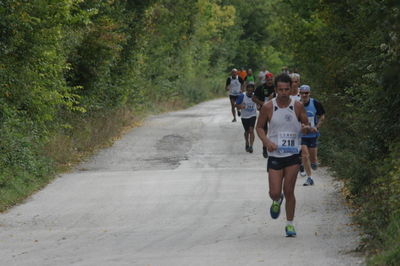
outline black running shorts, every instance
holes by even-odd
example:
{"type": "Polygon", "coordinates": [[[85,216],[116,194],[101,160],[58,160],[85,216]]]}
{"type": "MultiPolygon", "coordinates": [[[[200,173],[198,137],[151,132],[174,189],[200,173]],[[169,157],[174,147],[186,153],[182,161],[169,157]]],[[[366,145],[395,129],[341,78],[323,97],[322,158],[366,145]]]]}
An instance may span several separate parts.
{"type": "Polygon", "coordinates": [[[254,128],[256,120],[256,116],[249,118],[243,118],[241,119],[242,121],[243,126],[245,131],[248,131],[250,127],[254,128]]]}
{"type": "Polygon", "coordinates": [[[299,166],[301,163],[301,161],[300,154],[295,154],[290,156],[281,158],[277,157],[268,157],[267,170],[271,169],[276,170],[281,170],[287,167],[298,164],[299,166]]]}
{"type": "Polygon", "coordinates": [[[229,95],[229,97],[230,99],[235,101],[236,104],[236,101],[239,96],[237,95],[229,95]]]}
{"type": "Polygon", "coordinates": [[[301,145],[305,145],[309,148],[316,148],[317,146],[317,137],[312,138],[308,138],[304,137],[301,140],[301,145]]]}

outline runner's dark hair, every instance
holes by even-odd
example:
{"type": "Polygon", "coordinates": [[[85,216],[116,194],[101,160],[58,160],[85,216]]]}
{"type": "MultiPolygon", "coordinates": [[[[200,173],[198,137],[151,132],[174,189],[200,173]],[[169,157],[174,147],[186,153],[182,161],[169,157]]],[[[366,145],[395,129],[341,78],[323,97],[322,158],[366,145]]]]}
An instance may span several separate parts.
{"type": "Polygon", "coordinates": [[[252,83],[248,83],[250,84],[247,84],[246,88],[253,87],[251,88],[255,88],[255,85],[252,83]]]}
{"type": "Polygon", "coordinates": [[[277,87],[277,83],[280,82],[290,83],[290,87],[292,85],[292,81],[290,76],[286,73],[280,73],[280,74],[276,76],[274,81],[275,83],[275,87],[277,87]]]}

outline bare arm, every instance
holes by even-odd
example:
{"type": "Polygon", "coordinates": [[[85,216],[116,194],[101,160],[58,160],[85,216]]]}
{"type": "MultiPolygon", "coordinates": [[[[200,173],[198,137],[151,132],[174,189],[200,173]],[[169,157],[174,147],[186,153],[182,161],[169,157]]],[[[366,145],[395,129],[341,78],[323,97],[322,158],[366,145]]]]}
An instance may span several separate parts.
{"type": "Polygon", "coordinates": [[[307,133],[311,132],[311,128],[309,124],[308,118],[303,104],[297,101],[295,103],[295,108],[297,115],[298,113],[298,118],[301,123],[301,130],[303,134],[307,134],[307,133]]]}
{"type": "Polygon", "coordinates": [[[325,119],[325,115],[321,115],[318,120],[318,122],[316,126],[317,130],[318,129],[320,128],[322,124],[325,119]]]}
{"type": "Polygon", "coordinates": [[[262,106],[264,103],[264,101],[259,100],[258,97],[257,98],[254,94],[252,97],[253,102],[254,102],[260,106],[262,106]]]}
{"type": "Polygon", "coordinates": [[[245,109],[245,105],[242,103],[240,104],[235,104],[235,107],[239,109],[245,109]]]}
{"type": "Polygon", "coordinates": [[[272,102],[268,102],[268,103],[263,104],[260,110],[259,116],[257,121],[256,130],[258,136],[262,142],[263,146],[267,147],[267,150],[271,152],[277,149],[277,145],[268,139],[268,138],[264,129],[267,122],[269,122],[272,115],[272,111],[273,107],[272,102]]]}

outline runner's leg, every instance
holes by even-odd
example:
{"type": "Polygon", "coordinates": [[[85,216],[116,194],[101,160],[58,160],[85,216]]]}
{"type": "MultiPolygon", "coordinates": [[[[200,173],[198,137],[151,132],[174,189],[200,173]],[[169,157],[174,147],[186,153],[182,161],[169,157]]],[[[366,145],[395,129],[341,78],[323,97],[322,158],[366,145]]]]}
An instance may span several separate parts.
{"type": "Polygon", "coordinates": [[[255,127],[250,127],[248,133],[249,131],[249,142],[251,147],[252,147],[255,139],[254,128],[255,127]]]}
{"type": "Polygon", "coordinates": [[[268,170],[269,184],[269,194],[271,199],[275,201],[279,201],[281,196],[282,190],[283,174],[283,170],[278,170],[270,169],[268,170]]]}
{"type": "Polygon", "coordinates": [[[309,155],[310,161],[310,163],[314,163],[317,164],[317,149],[316,147],[314,148],[309,148],[309,152],[310,156],[309,155]]]}
{"type": "Polygon", "coordinates": [[[299,164],[295,164],[284,168],[283,170],[284,178],[283,190],[285,198],[285,205],[287,220],[292,222],[294,218],[296,201],[295,197],[294,192],[297,176],[297,174],[299,170],[299,164]]]}
{"type": "Polygon", "coordinates": [[[231,107],[231,111],[234,118],[235,121],[236,119],[235,104],[235,99],[230,97],[231,107]]]}
{"type": "Polygon", "coordinates": [[[307,176],[311,176],[311,171],[310,158],[309,147],[308,149],[307,145],[301,145],[302,153],[301,152],[302,163],[306,172],[307,176]]]}

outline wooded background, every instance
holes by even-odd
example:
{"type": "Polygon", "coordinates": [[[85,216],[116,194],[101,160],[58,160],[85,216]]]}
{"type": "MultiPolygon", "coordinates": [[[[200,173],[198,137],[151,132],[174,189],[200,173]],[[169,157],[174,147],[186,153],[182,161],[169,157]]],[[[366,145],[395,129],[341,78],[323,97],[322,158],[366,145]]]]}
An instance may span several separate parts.
{"type": "Polygon", "coordinates": [[[224,94],[224,82],[232,67],[252,68],[256,73],[263,67],[276,74],[284,64],[300,72],[303,84],[311,85],[313,95],[325,105],[328,119],[323,127],[320,148],[323,163],[346,182],[345,193],[357,209],[355,221],[361,224],[364,232],[363,244],[370,257],[369,264],[394,265],[400,260],[400,90],[400,2],[393,0],[247,0],[150,0],[146,1],[126,0],[6,0],[0,3],[0,209],[4,210],[46,184],[56,173],[96,147],[105,143],[138,117],[154,112],[189,105],[224,94]]]}

